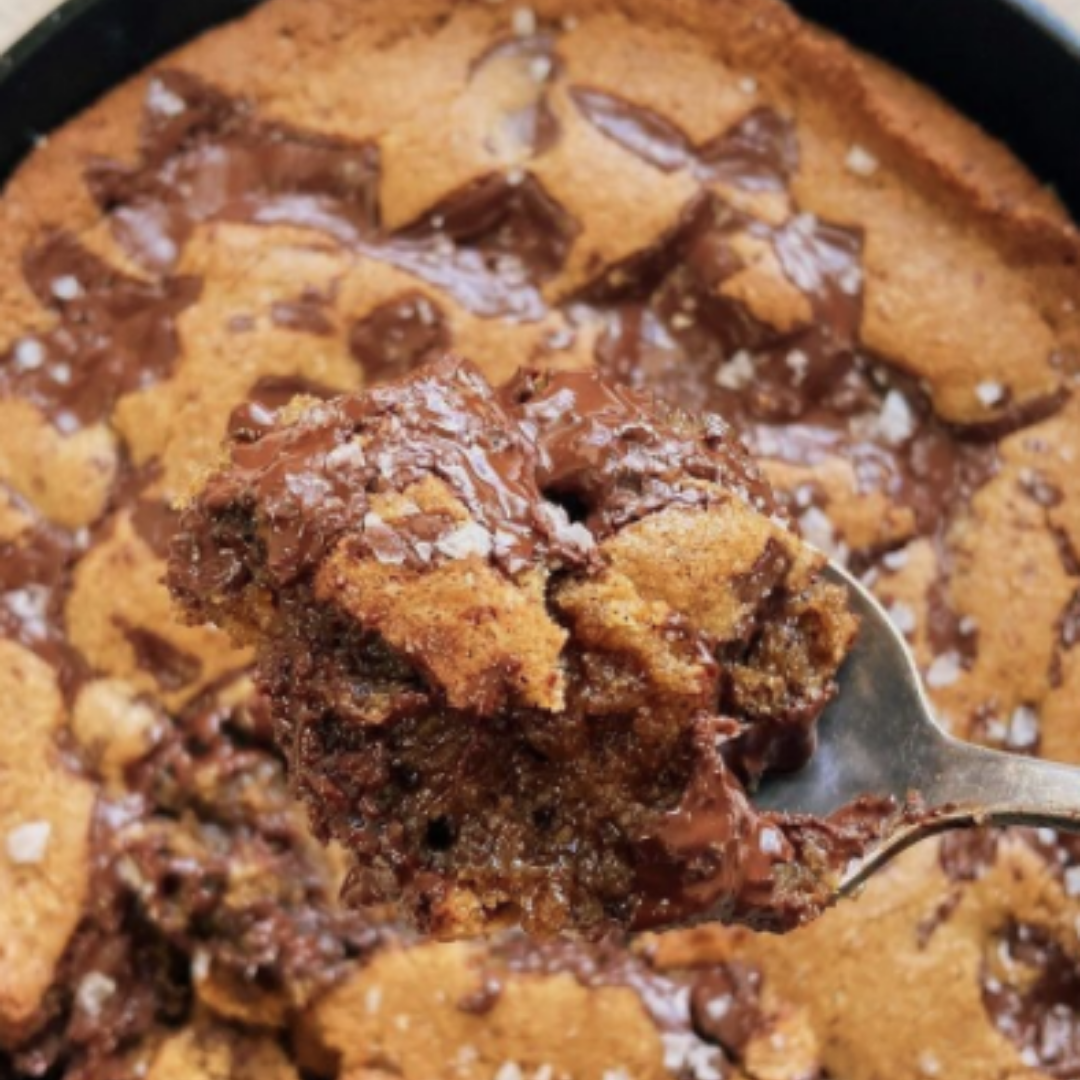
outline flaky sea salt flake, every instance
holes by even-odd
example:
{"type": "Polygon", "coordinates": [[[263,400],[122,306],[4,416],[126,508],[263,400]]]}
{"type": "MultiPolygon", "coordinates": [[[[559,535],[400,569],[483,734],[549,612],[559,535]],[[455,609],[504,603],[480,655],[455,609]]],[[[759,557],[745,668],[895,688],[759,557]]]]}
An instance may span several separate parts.
{"type": "Polygon", "coordinates": [[[476,522],[471,521],[465,523],[435,543],[435,548],[446,557],[453,559],[461,559],[473,556],[486,557],[491,553],[493,545],[489,532],[476,522]]]}
{"type": "Polygon", "coordinates": [[[16,865],[31,865],[41,863],[44,859],[51,835],[52,827],[48,821],[30,821],[17,826],[9,831],[6,838],[6,850],[10,862],[16,865]]]}
{"type": "Polygon", "coordinates": [[[80,1011],[91,1017],[98,1017],[109,999],[113,996],[117,989],[115,981],[101,972],[92,971],[83,976],[78,985],[75,996],[76,1004],[80,1011]]]}
{"type": "Polygon", "coordinates": [[[872,176],[878,171],[880,163],[876,157],[862,146],[854,143],[850,148],[845,159],[845,166],[851,173],[864,178],[868,178],[872,176]]]}
{"type": "Polygon", "coordinates": [[[82,286],[76,277],[70,274],[58,277],[51,282],[51,291],[55,298],[65,301],[70,301],[79,297],[82,293],[82,286]]]}
{"type": "Polygon", "coordinates": [[[752,356],[747,350],[739,350],[728,360],[719,365],[715,377],[715,381],[717,385],[725,389],[736,391],[744,389],[753,381],[756,375],[756,370],[752,356]]]}
{"type": "Polygon", "coordinates": [[[36,370],[40,368],[45,360],[45,349],[41,342],[34,338],[23,338],[16,344],[13,354],[14,365],[18,371],[23,372],[36,370]]]}
{"type": "Polygon", "coordinates": [[[530,7],[522,6],[514,9],[512,16],[512,27],[515,34],[520,37],[526,37],[534,35],[537,29],[537,22],[535,13],[530,7]]]}
{"type": "Polygon", "coordinates": [[[1000,383],[993,381],[982,381],[975,387],[975,394],[980,403],[986,407],[993,407],[1001,404],[1005,397],[1005,389],[1000,383]]]}
{"type": "Polygon", "coordinates": [[[941,689],[955,684],[961,676],[961,667],[958,655],[953,650],[936,657],[927,670],[925,676],[926,685],[933,689],[941,689]]]}

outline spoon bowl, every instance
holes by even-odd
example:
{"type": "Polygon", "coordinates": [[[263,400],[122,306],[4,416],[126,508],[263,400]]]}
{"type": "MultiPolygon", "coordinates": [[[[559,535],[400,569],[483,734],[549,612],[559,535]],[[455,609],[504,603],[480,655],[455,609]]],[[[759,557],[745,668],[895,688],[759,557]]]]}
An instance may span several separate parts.
{"type": "Polygon", "coordinates": [[[906,642],[875,597],[848,572],[830,562],[826,576],[848,589],[852,609],[862,622],[857,640],[839,675],[839,693],[819,720],[817,751],[807,766],[795,773],[770,776],[763,781],[753,800],[759,810],[826,816],[861,796],[892,796],[901,807],[916,799],[926,810],[903,820],[863,857],[849,865],[838,886],[839,895],[850,894],[903,849],[934,834],[951,829],[987,825],[1024,825],[1080,832],[1080,769],[976,746],[950,736],[937,720],[906,642]]]}

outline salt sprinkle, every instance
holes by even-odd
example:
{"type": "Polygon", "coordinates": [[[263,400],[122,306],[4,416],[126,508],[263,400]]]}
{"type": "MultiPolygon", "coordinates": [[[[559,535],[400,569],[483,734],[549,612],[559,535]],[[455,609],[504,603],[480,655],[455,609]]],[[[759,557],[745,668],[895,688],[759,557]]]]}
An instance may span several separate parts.
{"type": "Polygon", "coordinates": [[[370,1015],[374,1015],[378,1013],[381,1007],[383,995],[381,987],[373,986],[366,991],[365,998],[365,1006],[366,1012],[370,1015]]]}
{"type": "Polygon", "coordinates": [[[82,294],[82,288],[78,280],[72,275],[64,275],[53,280],[51,284],[51,291],[57,299],[68,301],[75,299],[82,294]]]}
{"type": "Polygon", "coordinates": [[[738,83],[738,87],[741,92],[748,96],[752,96],[756,94],[758,89],[758,84],[757,79],[747,76],[740,79],[738,83]]]}
{"type": "Polygon", "coordinates": [[[419,299],[416,304],[415,308],[416,314],[420,322],[426,326],[430,326],[434,324],[436,320],[436,311],[426,299],[419,299]]]}
{"type": "Polygon", "coordinates": [[[1054,828],[1040,828],[1036,831],[1037,839],[1044,845],[1049,846],[1056,845],[1058,841],[1058,833],[1054,828]]]}
{"type": "Polygon", "coordinates": [[[526,37],[535,34],[537,29],[537,21],[534,11],[527,7],[519,7],[514,10],[512,17],[512,27],[515,34],[520,37],[526,37]]]}
{"type": "Polygon", "coordinates": [[[688,1074],[694,1076],[696,1080],[722,1080],[721,1060],[715,1047],[704,1045],[692,1034],[677,1033],[663,1035],[664,1054],[662,1063],[666,1069],[676,1074],[688,1074]]]}
{"type": "Polygon", "coordinates": [[[917,624],[915,615],[911,607],[903,603],[897,602],[890,605],[887,610],[890,619],[897,630],[906,635],[914,632],[917,624]]]}
{"type": "Polygon", "coordinates": [[[1074,866],[1066,870],[1064,874],[1064,885],[1066,893],[1069,897],[1080,897],[1080,866],[1074,866]]]}
{"type": "Polygon", "coordinates": [[[66,385],[70,384],[72,376],[72,370],[69,364],[59,363],[54,366],[51,371],[52,380],[61,385],[66,385]]]}
{"type": "Polygon", "coordinates": [[[978,623],[976,619],[969,615],[961,617],[957,625],[959,633],[963,636],[969,636],[975,633],[978,628],[978,623]]]}
{"type": "MultiPolygon", "coordinates": [[[[351,441],[336,447],[327,454],[325,461],[327,467],[332,470],[342,470],[350,468],[361,468],[364,463],[364,452],[357,442],[351,441]]],[[[376,519],[378,515],[368,515],[376,519]]],[[[376,524],[382,524],[380,518],[376,524]]]]}
{"type": "Polygon", "coordinates": [[[75,998],[77,1007],[83,1012],[92,1017],[98,1017],[109,998],[115,993],[117,988],[114,980],[100,972],[92,971],[84,976],[77,987],[75,998]]]}
{"type": "Polygon", "coordinates": [[[845,269],[839,276],[837,282],[842,293],[847,296],[858,296],[863,286],[863,274],[861,268],[853,265],[845,269]]]}
{"type": "Polygon", "coordinates": [[[1037,745],[1039,737],[1039,722],[1037,713],[1029,706],[1022,705],[1015,710],[1010,718],[1008,732],[1008,745],[1015,749],[1031,749],[1037,745]]]}
{"type": "Polygon", "coordinates": [[[885,568],[891,571],[898,571],[902,569],[907,565],[909,558],[909,554],[907,549],[896,549],[896,550],[888,552],[882,557],[881,561],[885,568]]]}
{"type": "Polygon", "coordinates": [[[576,16],[568,14],[562,20],[561,24],[564,30],[571,31],[577,28],[578,24],[578,20],[576,16]]]}
{"type": "Polygon", "coordinates": [[[471,521],[465,523],[435,543],[435,548],[442,554],[451,559],[459,559],[474,556],[487,557],[492,551],[492,541],[489,532],[476,522],[471,521]]]}
{"type": "Polygon", "coordinates": [[[45,820],[25,823],[10,830],[6,838],[6,849],[9,860],[15,865],[29,865],[43,862],[51,834],[51,824],[45,820]]]}
{"type": "Polygon", "coordinates": [[[211,959],[209,953],[203,949],[199,949],[193,955],[190,967],[191,975],[193,982],[198,983],[205,981],[209,975],[211,964],[211,959]]]}
{"type": "Polygon", "coordinates": [[[864,178],[872,176],[876,173],[879,167],[879,160],[862,146],[856,144],[851,146],[845,159],[846,168],[854,174],[864,178]]]}
{"type": "Polygon", "coordinates": [[[538,1068],[533,1075],[533,1080],[554,1080],[554,1068],[549,1064],[544,1063],[538,1068]]]}
{"type": "Polygon", "coordinates": [[[957,682],[961,673],[961,668],[958,655],[951,651],[938,656],[926,671],[925,679],[928,686],[933,689],[938,689],[950,686],[957,682]]]}
{"type": "Polygon", "coordinates": [[[14,365],[20,371],[30,371],[39,369],[45,361],[45,350],[41,342],[33,338],[23,338],[16,345],[14,351],[14,365]]]}
{"type": "Polygon", "coordinates": [[[411,1018],[407,1015],[402,1014],[395,1017],[394,1019],[394,1023],[398,1030],[405,1031],[409,1030],[411,1023],[411,1018]]]}
{"type": "Polygon", "coordinates": [[[752,356],[747,350],[739,350],[727,361],[718,366],[715,378],[716,384],[723,388],[733,390],[741,390],[747,387],[755,378],[756,372],[752,356]]]}
{"type": "Polygon", "coordinates": [[[731,996],[720,996],[712,999],[708,1001],[705,1007],[705,1012],[709,1019],[716,1021],[722,1020],[729,1012],[733,1004],[733,1000],[731,996]]]}
{"type": "Polygon", "coordinates": [[[809,356],[802,350],[796,349],[789,352],[785,357],[785,364],[793,374],[794,380],[796,386],[801,385],[805,378],[809,365],[809,356]]]}
{"type": "Polygon", "coordinates": [[[783,849],[782,837],[778,831],[772,828],[767,827],[762,830],[759,839],[759,845],[762,852],[766,854],[774,855],[778,855],[782,853],[783,849]]]}
{"type": "Polygon", "coordinates": [[[914,434],[916,427],[915,416],[907,400],[900,391],[893,389],[886,394],[877,424],[878,430],[882,438],[891,445],[898,445],[907,441],[914,434]]]}
{"type": "Polygon", "coordinates": [[[934,1055],[929,1052],[924,1052],[919,1059],[919,1070],[924,1076],[933,1077],[940,1075],[941,1071],[941,1065],[938,1059],[934,1055]]]}
{"type": "Polygon", "coordinates": [[[499,1068],[494,1077],[494,1080],[524,1080],[522,1071],[518,1064],[511,1061],[507,1061],[499,1068]]]}
{"type": "Polygon", "coordinates": [[[990,407],[1001,404],[1005,396],[1005,389],[1000,383],[989,381],[979,382],[975,389],[975,393],[980,403],[987,407],[990,407]]]}
{"type": "Polygon", "coordinates": [[[672,327],[677,330],[687,330],[695,324],[695,320],[690,315],[680,312],[672,315],[671,322],[672,327]]]}
{"type": "Polygon", "coordinates": [[[523,169],[517,168],[512,168],[506,172],[505,179],[507,184],[513,187],[519,186],[524,182],[526,175],[523,169]]]}
{"type": "Polygon", "coordinates": [[[541,83],[546,82],[551,75],[553,68],[553,64],[550,58],[545,56],[537,56],[532,59],[529,64],[529,73],[531,78],[536,82],[541,83]]]}
{"type": "Polygon", "coordinates": [[[821,510],[812,506],[799,516],[799,524],[806,540],[815,547],[827,553],[831,550],[835,543],[835,534],[831,521],[821,510]]]}
{"type": "Polygon", "coordinates": [[[150,85],[147,97],[147,103],[151,110],[169,117],[174,117],[184,113],[186,106],[184,100],[165,86],[160,80],[154,79],[150,85]]]}
{"type": "Polygon", "coordinates": [[[628,1071],[622,1067],[606,1070],[602,1075],[602,1080],[633,1080],[628,1071]]]}

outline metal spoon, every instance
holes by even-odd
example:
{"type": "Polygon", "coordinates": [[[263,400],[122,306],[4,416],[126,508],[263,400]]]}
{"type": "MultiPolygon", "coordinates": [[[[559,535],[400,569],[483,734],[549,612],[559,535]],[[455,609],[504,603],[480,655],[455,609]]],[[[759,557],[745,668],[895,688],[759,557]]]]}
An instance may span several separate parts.
{"type": "Polygon", "coordinates": [[[850,591],[852,609],[861,617],[861,633],[839,676],[840,693],[818,722],[818,748],[810,763],[798,773],[773,776],[763,782],[753,801],[759,809],[824,816],[861,795],[892,795],[901,804],[915,792],[934,813],[923,822],[901,824],[863,857],[848,867],[837,889],[840,895],[850,894],[902,850],[933,834],[957,828],[987,825],[1026,825],[1080,832],[1080,769],[980,747],[954,739],[938,724],[905,641],[875,598],[848,572],[830,563],[827,576],[850,591]]]}

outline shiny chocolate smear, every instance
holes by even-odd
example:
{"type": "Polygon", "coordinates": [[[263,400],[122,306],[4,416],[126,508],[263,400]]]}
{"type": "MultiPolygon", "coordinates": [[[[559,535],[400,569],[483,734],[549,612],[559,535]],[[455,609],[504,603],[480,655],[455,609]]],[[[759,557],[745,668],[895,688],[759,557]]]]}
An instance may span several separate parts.
{"type": "Polygon", "coordinates": [[[260,120],[249,102],[227,96],[195,76],[172,69],[154,75],[146,96],[139,162],[132,166],[98,159],[87,169],[87,182],[98,204],[109,214],[115,236],[132,257],[153,271],[171,268],[196,224],[217,220],[276,222],[315,227],[332,219],[351,235],[368,232],[377,224],[378,155],[372,146],[352,143],[260,120]]]}
{"type": "Polygon", "coordinates": [[[548,100],[547,85],[559,71],[560,62],[555,49],[556,37],[548,32],[498,40],[473,61],[470,71],[471,79],[475,79],[496,62],[509,62],[522,65],[528,78],[538,86],[535,99],[503,117],[503,137],[520,151],[535,155],[544,153],[556,144],[560,135],[560,126],[548,100]]]}
{"type": "Polygon", "coordinates": [[[733,423],[754,455],[811,467],[834,455],[851,461],[861,490],[885,492],[894,502],[911,508],[919,531],[931,535],[942,527],[941,507],[960,505],[996,470],[997,454],[993,442],[963,438],[936,418],[929,402],[914,381],[865,353],[857,342],[862,303],[861,236],[802,214],[777,229],[741,214],[709,197],[689,207],[680,226],[654,251],[622,269],[621,285],[612,289],[612,274],[594,288],[594,303],[606,313],[606,328],[596,348],[600,370],[633,386],[647,386],[681,408],[715,410],[733,423]],[[737,249],[749,242],[772,255],[785,277],[809,302],[810,321],[778,329],[754,317],[743,304],[722,294],[723,286],[748,267],[737,249]]]}
{"type": "Polygon", "coordinates": [[[543,317],[549,309],[537,286],[552,277],[562,267],[579,227],[533,177],[513,178],[499,174],[476,181],[442,201],[416,225],[364,247],[365,253],[409,272],[432,286],[442,289],[470,311],[483,317],[502,317],[512,321],[534,321],[543,317]]]}
{"type": "Polygon", "coordinates": [[[167,278],[152,284],[124,275],[85,248],[73,235],[57,232],[24,255],[23,276],[40,302],[55,313],[59,324],[49,331],[20,339],[0,360],[0,397],[18,397],[38,407],[61,433],[68,434],[107,419],[120,396],[148,387],[168,376],[179,353],[176,318],[200,297],[201,283],[190,277],[167,278]]]}
{"type": "Polygon", "coordinates": [[[448,349],[451,344],[451,333],[443,311],[430,297],[417,291],[411,291],[381,305],[353,324],[349,334],[349,350],[360,365],[367,385],[375,385],[406,376],[448,349]]]}
{"type": "Polygon", "coordinates": [[[381,544],[393,546],[379,557],[401,561],[421,550],[406,529],[392,529],[368,517],[370,490],[402,490],[434,474],[445,482],[490,535],[495,559],[513,574],[544,554],[556,554],[567,566],[579,563],[584,556],[556,515],[548,512],[536,484],[535,447],[521,434],[490,387],[472,366],[449,356],[413,374],[407,381],[330,401],[290,426],[272,428],[257,440],[233,440],[231,468],[211,478],[198,501],[188,510],[171,557],[173,589],[197,598],[235,587],[242,566],[226,545],[212,543],[215,515],[238,500],[253,499],[265,518],[268,571],[277,585],[288,583],[316,566],[329,548],[345,531],[357,532],[378,556],[381,544]]]}
{"type": "Polygon", "coordinates": [[[72,567],[89,545],[89,534],[85,529],[72,533],[33,517],[30,507],[20,504],[31,517],[31,526],[14,540],[0,542],[0,637],[17,643],[37,655],[53,668],[65,698],[70,701],[90,673],[83,656],[67,641],[64,609],[72,567]]]}
{"type": "Polygon", "coordinates": [[[230,416],[227,432],[230,438],[239,441],[253,441],[269,431],[276,422],[278,413],[296,397],[301,396],[325,400],[334,396],[338,392],[317,382],[298,375],[286,376],[265,376],[259,379],[249,392],[245,403],[235,408],[230,416]]]}
{"type": "Polygon", "coordinates": [[[1042,928],[1015,922],[1008,925],[995,946],[997,955],[984,960],[981,976],[983,1004],[996,1028],[1017,1047],[1025,1061],[1047,1075],[1063,1080],[1076,1080],[1080,1075],[1080,965],[1042,928]]]}
{"type": "MultiPolygon", "coordinates": [[[[110,217],[117,238],[132,257],[154,271],[172,267],[192,230],[200,223],[224,220],[268,225],[283,224],[319,230],[377,260],[386,261],[446,291],[474,314],[530,321],[544,316],[547,308],[536,286],[560,268],[577,227],[532,178],[488,177],[449,197],[419,224],[395,235],[380,231],[377,197],[378,155],[373,145],[352,143],[260,120],[250,102],[226,96],[191,74],[170,71],[157,74],[148,91],[140,160],[135,166],[97,160],[86,172],[91,192],[110,217]]],[[[293,328],[322,333],[323,323],[306,307],[303,313],[281,307],[275,314],[293,328]]],[[[536,121],[538,146],[552,137],[542,113],[536,121]]]]}
{"type": "Polygon", "coordinates": [[[764,107],[754,110],[727,132],[696,146],[680,128],[665,117],[650,109],[613,94],[577,85],[570,92],[573,102],[584,117],[603,134],[630,152],[665,172],[687,169],[701,182],[726,184],[751,192],[776,192],[784,190],[798,166],[798,147],[793,123],[772,109],[764,107]]]}

